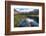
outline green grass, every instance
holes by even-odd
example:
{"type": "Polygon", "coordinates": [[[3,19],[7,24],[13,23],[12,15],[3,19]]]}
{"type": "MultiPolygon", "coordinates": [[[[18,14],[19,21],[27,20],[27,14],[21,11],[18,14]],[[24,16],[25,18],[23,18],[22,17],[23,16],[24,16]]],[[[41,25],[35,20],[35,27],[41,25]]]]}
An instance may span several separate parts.
{"type": "Polygon", "coordinates": [[[19,25],[19,22],[21,19],[27,17],[24,15],[17,15],[15,16],[14,17],[14,25],[17,26],[19,25]],[[24,16],[24,17],[23,18],[23,16],[24,16]]]}

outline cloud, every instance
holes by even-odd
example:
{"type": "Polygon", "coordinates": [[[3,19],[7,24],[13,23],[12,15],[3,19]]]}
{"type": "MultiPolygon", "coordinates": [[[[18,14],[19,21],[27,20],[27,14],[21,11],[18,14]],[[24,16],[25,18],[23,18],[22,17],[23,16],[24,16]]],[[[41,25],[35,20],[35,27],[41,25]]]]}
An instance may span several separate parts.
{"type": "Polygon", "coordinates": [[[16,8],[16,11],[21,12],[29,12],[35,10],[31,8],[16,8]]]}

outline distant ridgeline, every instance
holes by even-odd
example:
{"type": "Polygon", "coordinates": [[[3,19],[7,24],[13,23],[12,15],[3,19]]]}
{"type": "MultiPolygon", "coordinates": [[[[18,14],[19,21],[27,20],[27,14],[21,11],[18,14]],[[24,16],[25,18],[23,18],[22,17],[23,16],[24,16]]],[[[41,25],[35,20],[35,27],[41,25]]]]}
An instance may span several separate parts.
{"type": "Polygon", "coordinates": [[[39,9],[35,9],[29,8],[14,8],[15,15],[17,13],[22,14],[24,14],[22,13],[29,14],[27,13],[37,15],[39,14],[39,9]]]}

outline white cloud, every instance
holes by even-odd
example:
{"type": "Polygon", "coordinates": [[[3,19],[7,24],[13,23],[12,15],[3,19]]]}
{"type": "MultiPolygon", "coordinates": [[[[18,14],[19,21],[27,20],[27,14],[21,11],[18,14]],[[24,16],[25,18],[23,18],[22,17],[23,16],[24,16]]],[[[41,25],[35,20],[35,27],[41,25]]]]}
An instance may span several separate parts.
{"type": "Polygon", "coordinates": [[[27,8],[18,8],[17,10],[17,8],[15,9],[19,12],[29,12],[34,10],[35,9],[27,8]]]}

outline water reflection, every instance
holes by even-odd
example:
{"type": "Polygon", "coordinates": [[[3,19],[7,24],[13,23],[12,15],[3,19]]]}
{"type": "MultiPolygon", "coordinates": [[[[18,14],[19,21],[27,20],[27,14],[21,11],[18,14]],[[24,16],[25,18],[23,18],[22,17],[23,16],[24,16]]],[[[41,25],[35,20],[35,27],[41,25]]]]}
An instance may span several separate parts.
{"type": "Polygon", "coordinates": [[[24,19],[21,20],[19,24],[19,27],[31,27],[29,26],[34,27],[38,27],[39,23],[38,22],[38,18],[36,16],[35,19],[28,18],[24,19]]]}

